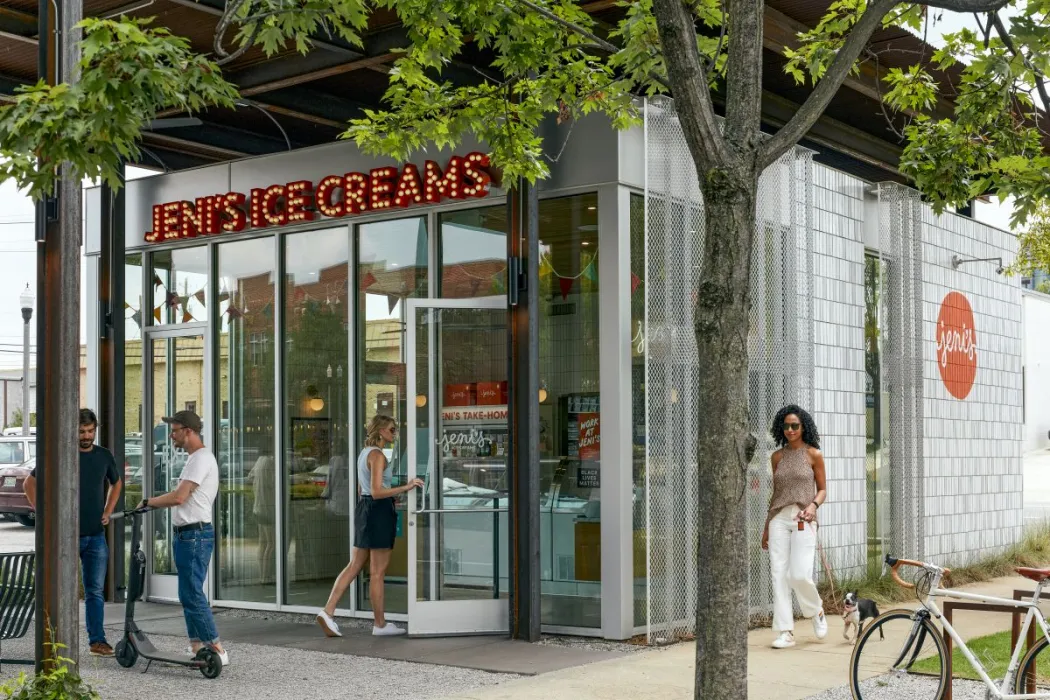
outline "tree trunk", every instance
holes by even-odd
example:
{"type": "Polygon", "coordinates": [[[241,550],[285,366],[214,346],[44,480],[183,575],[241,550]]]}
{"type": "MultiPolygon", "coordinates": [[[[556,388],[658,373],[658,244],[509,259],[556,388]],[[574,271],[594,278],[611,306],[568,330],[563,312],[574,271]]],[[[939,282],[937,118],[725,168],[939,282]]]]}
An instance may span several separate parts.
{"type": "Polygon", "coordinates": [[[694,328],[699,359],[698,482],[698,531],[695,699],[747,698],[748,556],[746,517],[746,474],[756,443],[748,428],[748,365],[747,342],[750,313],[750,260],[756,225],[757,174],[743,168],[702,173],[706,228],[702,274],[696,297],[694,328]]]}

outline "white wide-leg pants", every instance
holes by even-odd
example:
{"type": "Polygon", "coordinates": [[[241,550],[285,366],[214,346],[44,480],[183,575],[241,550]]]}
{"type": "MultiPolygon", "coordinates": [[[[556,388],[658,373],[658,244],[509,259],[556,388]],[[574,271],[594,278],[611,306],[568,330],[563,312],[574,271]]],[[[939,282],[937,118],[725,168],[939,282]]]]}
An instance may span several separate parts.
{"type": "Polygon", "coordinates": [[[791,592],[795,592],[803,617],[812,618],[822,609],[822,602],[813,579],[814,561],[817,539],[817,525],[805,522],[805,529],[800,531],[796,517],[800,510],[797,506],[790,506],[783,509],[774,516],[769,525],[769,550],[774,601],[773,632],[793,631],[794,623],[791,592]]]}

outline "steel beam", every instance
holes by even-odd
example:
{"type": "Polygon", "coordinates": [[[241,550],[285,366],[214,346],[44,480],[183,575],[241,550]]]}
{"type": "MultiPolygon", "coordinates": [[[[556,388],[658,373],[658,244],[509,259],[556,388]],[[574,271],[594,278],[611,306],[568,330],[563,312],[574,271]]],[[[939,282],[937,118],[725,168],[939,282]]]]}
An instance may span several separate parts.
{"type": "Polygon", "coordinates": [[[523,181],[507,195],[510,227],[508,234],[508,375],[509,383],[508,414],[511,449],[509,460],[511,490],[510,503],[511,570],[512,588],[510,596],[511,637],[535,643],[540,638],[541,620],[539,450],[539,354],[538,299],[539,277],[538,191],[523,181]]]}
{"type": "MultiPolygon", "coordinates": [[[[101,189],[100,225],[101,249],[98,285],[99,313],[99,403],[97,410],[101,425],[100,438],[101,444],[112,452],[119,465],[123,464],[125,455],[124,396],[124,356],[125,334],[123,303],[125,298],[124,259],[125,237],[125,188],[114,191],[104,183],[101,189]]],[[[112,602],[122,602],[125,588],[124,573],[124,522],[107,528],[107,540],[110,554],[106,579],[106,599],[112,602]]],[[[117,510],[123,510],[126,491],[122,489],[117,506],[117,510]]],[[[123,178],[124,168],[122,163],[120,172],[123,178]]]]}
{"type": "MultiPolygon", "coordinates": [[[[36,525],[37,576],[36,621],[36,661],[38,669],[51,667],[59,654],[77,664],[79,652],[79,473],[73,466],[78,463],[80,255],[82,236],[81,203],[81,180],[68,163],[60,165],[61,178],[57,187],[57,199],[38,207],[38,254],[37,447],[38,515],[36,525]]],[[[82,17],[82,0],[40,1],[40,73],[52,84],[77,81],[81,31],[75,27],[82,17]],[[51,40],[59,28],[57,52],[51,40]]]]}

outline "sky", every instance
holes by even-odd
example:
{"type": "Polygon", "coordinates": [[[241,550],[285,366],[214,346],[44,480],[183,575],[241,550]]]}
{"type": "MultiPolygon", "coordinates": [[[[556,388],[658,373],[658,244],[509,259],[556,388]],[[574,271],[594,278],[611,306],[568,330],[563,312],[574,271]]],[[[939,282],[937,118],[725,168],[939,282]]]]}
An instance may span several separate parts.
{"type": "MultiPolygon", "coordinates": [[[[19,192],[11,182],[0,183],[0,369],[20,368],[22,364],[23,330],[19,301],[19,296],[28,284],[35,294],[36,247],[33,228],[34,209],[31,201],[19,192]]],[[[956,31],[964,26],[975,27],[974,16],[947,12],[935,14],[927,31],[927,40],[935,46],[942,45],[941,34],[956,31]]],[[[978,202],[974,213],[978,220],[1008,230],[1011,210],[1009,201],[1001,205],[995,200],[989,203],[978,202]]],[[[390,313],[384,299],[376,298],[372,303],[371,316],[384,316],[390,313]]],[[[86,337],[86,316],[83,311],[87,292],[81,284],[81,337],[86,337]]],[[[133,179],[153,174],[150,170],[129,167],[128,178],[133,179]]],[[[35,323],[30,323],[31,350],[35,350],[35,323]]],[[[83,259],[80,279],[84,279],[83,259]]]]}

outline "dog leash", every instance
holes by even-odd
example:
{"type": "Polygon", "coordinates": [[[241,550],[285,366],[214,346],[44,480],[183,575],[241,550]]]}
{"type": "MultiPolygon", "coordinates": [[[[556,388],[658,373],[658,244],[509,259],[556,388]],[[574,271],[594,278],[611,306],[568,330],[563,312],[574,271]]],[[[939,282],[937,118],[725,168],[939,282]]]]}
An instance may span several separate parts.
{"type": "Polygon", "coordinates": [[[827,559],[818,534],[817,541],[817,546],[831,589],[831,595],[833,603],[839,608],[834,579],[834,576],[828,563],[827,559]]]}

